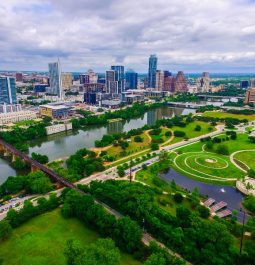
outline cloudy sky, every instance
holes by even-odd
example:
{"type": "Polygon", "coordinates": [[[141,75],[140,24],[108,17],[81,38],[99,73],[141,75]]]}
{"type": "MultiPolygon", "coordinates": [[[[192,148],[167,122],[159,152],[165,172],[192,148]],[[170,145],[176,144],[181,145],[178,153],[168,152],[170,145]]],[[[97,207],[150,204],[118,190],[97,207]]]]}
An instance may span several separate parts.
{"type": "Polygon", "coordinates": [[[125,1],[117,0],[0,0],[0,70],[47,70],[47,63],[56,60],[59,56],[64,71],[84,71],[90,68],[103,73],[111,64],[122,64],[139,72],[146,72],[148,67],[148,58],[150,54],[157,54],[159,59],[158,68],[170,70],[174,72],[181,70],[188,72],[199,72],[203,71],[218,72],[255,72],[255,0],[129,0],[125,1]]]}

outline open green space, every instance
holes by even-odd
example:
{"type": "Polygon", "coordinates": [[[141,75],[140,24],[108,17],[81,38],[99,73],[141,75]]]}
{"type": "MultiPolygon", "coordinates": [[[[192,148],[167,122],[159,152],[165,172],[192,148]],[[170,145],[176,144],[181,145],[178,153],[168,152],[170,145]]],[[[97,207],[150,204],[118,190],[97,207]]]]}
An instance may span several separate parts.
{"type": "MultiPolygon", "coordinates": [[[[222,139],[221,143],[214,143],[210,150],[206,149],[206,142],[199,142],[179,148],[169,155],[172,161],[172,167],[182,174],[194,179],[205,182],[218,184],[233,185],[236,179],[244,177],[246,173],[242,171],[233,164],[230,159],[231,154],[243,150],[251,150],[255,149],[254,145],[249,139],[248,135],[244,133],[239,133],[236,140],[231,140],[225,141],[227,135],[223,134],[216,137],[222,139]],[[216,152],[219,145],[224,145],[229,153],[228,155],[223,155],[216,152]]],[[[255,157],[254,152],[247,151],[238,153],[233,157],[248,165],[249,167],[254,168],[255,157]]]]}
{"type": "Polygon", "coordinates": [[[254,150],[252,151],[245,151],[238,153],[234,156],[234,158],[244,163],[245,164],[250,168],[254,170],[255,170],[255,144],[254,146],[254,150]]]}
{"type": "MultiPolygon", "coordinates": [[[[129,146],[125,149],[125,153],[128,155],[136,153],[144,150],[149,148],[149,147],[151,140],[147,133],[145,131],[144,133],[140,135],[143,140],[142,142],[135,142],[134,140],[135,136],[133,136],[128,140],[129,146]]],[[[107,150],[107,154],[113,156],[114,156],[118,159],[119,158],[121,158],[121,154],[123,151],[124,150],[120,147],[122,146],[113,146],[107,150]]]]}
{"type": "MultiPolygon", "coordinates": [[[[65,247],[66,241],[70,239],[76,239],[80,241],[85,245],[95,242],[99,237],[99,235],[85,226],[82,222],[77,219],[72,218],[68,219],[63,218],[59,209],[43,214],[32,219],[21,226],[13,230],[13,233],[9,239],[0,243],[0,255],[4,260],[3,265],[66,265],[66,260],[63,252],[65,247]]],[[[134,260],[132,256],[121,252],[121,265],[136,265],[140,264],[138,261],[134,260]]]]}
{"type": "Polygon", "coordinates": [[[225,112],[213,111],[207,111],[203,113],[202,116],[207,117],[220,118],[218,119],[233,118],[239,119],[241,120],[246,119],[250,121],[251,121],[255,120],[255,115],[251,115],[235,114],[225,112]]]}

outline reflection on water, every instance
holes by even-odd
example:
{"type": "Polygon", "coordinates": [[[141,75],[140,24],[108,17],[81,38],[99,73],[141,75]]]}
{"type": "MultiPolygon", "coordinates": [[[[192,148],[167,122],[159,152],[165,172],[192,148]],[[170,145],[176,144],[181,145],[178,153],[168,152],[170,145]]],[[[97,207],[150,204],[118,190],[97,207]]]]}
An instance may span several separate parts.
{"type": "MultiPolygon", "coordinates": [[[[192,109],[189,109],[164,107],[153,110],[150,110],[141,117],[136,119],[132,119],[128,121],[118,121],[109,123],[105,126],[95,127],[90,127],[86,129],[82,130],[64,132],[52,135],[42,138],[38,140],[34,140],[30,142],[29,155],[33,152],[44,154],[48,156],[50,160],[53,160],[69,156],[74,153],[79,149],[84,148],[89,148],[94,147],[94,141],[101,139],[104,134],[111,134],[124,132],[133,129],[142,127],[146,124],[153,125],[155,124],[156,120],[164,118],[170,118],[176,115],[187,114],[196,112],[192,109]]],[[[15,170],[7,163],[4,164],[5,169],[3,173],[2,171],[1,178],[4,179],[11,175],[15,175],[15,170]]],[[[0,164],[0,165],[2,169],[2,164],[0,164]]]]}
{"type": "MultiPolygon", "coordinates": [[[[194,188],[198,188],[199,192],[203,195],[210,197],[214,199],[218,202],[223,201],[227,202],[229,211],[230,210],[239,209],[241,208],[241,204],[244,197],[244,195],[238,191],[237,191],[235,187],[230,186],[218,185],[209,184],[197,181],[184,176],[177,172],[172,169],[165,174],[161,176],[161,178],[169,182],[173,180],[175,181],[177,185],[181,186],[186,189],[190,191],[194,191],[194,188]]],[[[237,217],[241,217],[240,215],[237,217]]]]}

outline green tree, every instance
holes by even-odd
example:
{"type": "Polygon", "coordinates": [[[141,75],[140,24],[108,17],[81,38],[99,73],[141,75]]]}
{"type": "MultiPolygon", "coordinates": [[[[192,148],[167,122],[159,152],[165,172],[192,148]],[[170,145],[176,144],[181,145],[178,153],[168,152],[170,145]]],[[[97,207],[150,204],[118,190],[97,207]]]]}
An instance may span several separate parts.
{"type": "Polygon", "coordinates": [[[159,150],[159,145],[156,143],[152,143],[151,146],[151,150],[154,151],[159,150]]]}
{"type": "Polygon", "coordinates": [[[130,253],[134,252],[140,245],[141,244],[142,232],[140,228],[136,222],[132,220],[128,217],[123,217],[117,221],[117,223],[116,227],[114,231],[113,237],[117,243],[118,246],[122,249],[130,253]]]}
{"type": "Polygon", "coordinates": [[[216,151],[218,154],[225,155],[229,155],[229,150],[227,146],[225,145],[221,144],[217,146],[216,151]]]}
{"type": "Polygon", "coordinates": [[[34,153],[33,151],[32,155],[32,159],[42,164],[45,164],[49,162],[49,159],[47,155],[42,155],[38,153],[34,153]]]}
{"type": "Polygon", "coordinates": [[[83,246],[80,242],[75,240],[71,240],[67,241],[67,244],[64,253],[67,259],[67,265],[99,265],[103,264],[108,265],[118,265],[120,261],[120,254],[119,250],[115,246],[114,242],[110,239],[99,239],[96,243],[85,246],[83,246]]]}
{"type": "Polygon", "coordinates": [[[12,229],[11,225],[10,225],[8,220],[2,220],[0,223],[0,241],[3,240],[7,239],[11,234],[12,233],[12,229]]]}

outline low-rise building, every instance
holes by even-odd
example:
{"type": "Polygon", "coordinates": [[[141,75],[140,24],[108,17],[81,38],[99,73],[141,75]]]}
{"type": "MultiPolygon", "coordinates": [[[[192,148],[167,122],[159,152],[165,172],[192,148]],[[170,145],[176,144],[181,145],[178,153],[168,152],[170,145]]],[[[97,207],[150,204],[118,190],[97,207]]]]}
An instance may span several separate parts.
{"type": "Polygon", "coordinates": [[[41,116],[47,116],[54,119],[64,119],[68,117],[69,115],[70,107],[63,105],[51,105],[47,104],[49,105],[41,105],[39,111],[41,116]]]}
{"type": "Polygon", "coordinates": [[[72,130],[72,123],[66,123],[64,124],[59,124],[48,126],[46,128],[46,134],[49,135],[65,131],[72,130]]]}
{"type": "Polygon", "coordinates": [[[37,118],[36,112],[32,111],[16,111],[18,112],[1,113],[0,116],[0,123],[1,125],[10,123],[14,123],[27,120],[32,120],[37,118]]]}

